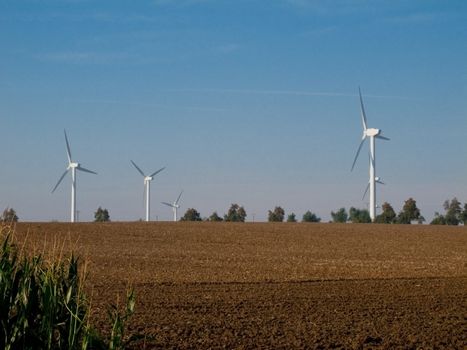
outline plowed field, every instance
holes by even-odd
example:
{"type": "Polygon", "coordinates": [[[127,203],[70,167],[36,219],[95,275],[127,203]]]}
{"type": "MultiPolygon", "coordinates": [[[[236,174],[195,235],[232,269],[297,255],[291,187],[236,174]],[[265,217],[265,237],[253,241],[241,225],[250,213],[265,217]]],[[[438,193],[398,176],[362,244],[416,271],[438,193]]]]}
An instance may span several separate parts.
{"type": "Polygon", "coordinates": [[[131,321],[129,334],[142,338],[131,345],[136,349],[221,348],[310,348],[314,349],[335,348],[351,349],[434,348],[467,349],[467,227],[449,227],[388,225],[288,224],[179,223],[35,224],[22,223],[17,226],[17,236],[21,241],[27,236],[27,249],[35,249],[59,252],[59,242],[65,242],[64,251],[74,250],[89,262],[89,289],[95,309],[94,322],[98,327],[106,327],[105,304],[122,294],[130,281],[135,288],[137,295],[136,313],[131,321]]]}

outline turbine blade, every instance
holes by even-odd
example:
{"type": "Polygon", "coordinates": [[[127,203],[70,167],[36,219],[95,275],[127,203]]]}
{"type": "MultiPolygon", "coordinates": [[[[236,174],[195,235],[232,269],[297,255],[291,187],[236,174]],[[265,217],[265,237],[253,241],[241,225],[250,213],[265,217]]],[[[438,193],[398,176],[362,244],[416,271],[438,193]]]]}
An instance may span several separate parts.
{"type": "Polygon", "coordinates": [[[386,137],[385,136],[379,135],[378,136],[377,134],[376,138],[388,141],[391,139],[386,137]]]}
{"type": "Polygon", "coordinates": [[[180,199],[183,192],[183,190],[182,190],[177,199],[175,203],[177,205],[180,199]]]}
{"type": "Polygon", "coordinates": [[[143,171],[131,160],[131,162],[140,174],[144,177],[146,177],[143,171]]]}
{"type": "Polygon", "coordinates": [[[69,163],[72,163],[72,159],[70,147],[66,132],[66,130],[64,130],[65,140],[66,140],[67,154],[68,159],[69,163]]]}
{"type": "Polygon", "coordinates": [[[84,168],[80,166],[79,165],[76,169],[81,171],[93,174],[96,174],[97,176],[97,173],[88,169],[84,168]]]}
{"type": "Polygon", "coordinates": [[[361,113],[363,128],[365,131],[367,128],[367,121],[364,106],[361,91],[359,86],[359,92],[361,108],[361,113]]]}
{"type": "Polygon", "coordinates": [[[165,169],[165,167],[164,167],[160,169],[150,175],[150,177],[152,177],[156,175],[165,169]]]}
{"type": "Polygon", "coordinates": [[[65,177],[68,172],[68,168],[61,176],[55,186],[51,192],[51,193],[55,193],[54,192],[62,181],[64,177],[65,177]]]}
{"type": "Polygon", "coordinates": [[[353,171],[355,164],[360,152],[362,147],[365,140],[365,135],[362,139],[357,151],[356,155],[353,162],[351,169],[351,171],[353,171]]]}
{"type": "Polygon", "coordinates": [[[362,197],[362,201],[364,199],[369,189],[370,184],[368,183],[364,192],[363,196],[362,197]]]}
{"type": "Polygon", "coordinates": [[[163,204],[173,208],[174,206],[172,204],[165,202],[160,202],[163,204]]]}

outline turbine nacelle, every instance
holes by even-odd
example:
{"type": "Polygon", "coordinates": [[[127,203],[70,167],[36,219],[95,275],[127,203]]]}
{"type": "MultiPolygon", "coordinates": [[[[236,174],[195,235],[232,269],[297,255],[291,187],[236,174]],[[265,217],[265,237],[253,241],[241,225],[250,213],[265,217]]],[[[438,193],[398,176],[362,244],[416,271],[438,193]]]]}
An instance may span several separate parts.
{"type": "Polygon", "coordinates": [[[153,177],[149,176],[146,176],[144,179],[144,183],[146,183],[153,180],[153,177]]]}
{"type": "Polygon", "coordinates": [[[381,130],[379,129],[373,128],[369,128],[364,131],[364,136],[367,137],[375,137],[381,134],[381,130]]]}
{"type": "Polygon", "coordinates": [[[80,164],[76,162],[73,162],[69,163],[68,169],[75,168],[79,168],[80,166],[80,164]]]}

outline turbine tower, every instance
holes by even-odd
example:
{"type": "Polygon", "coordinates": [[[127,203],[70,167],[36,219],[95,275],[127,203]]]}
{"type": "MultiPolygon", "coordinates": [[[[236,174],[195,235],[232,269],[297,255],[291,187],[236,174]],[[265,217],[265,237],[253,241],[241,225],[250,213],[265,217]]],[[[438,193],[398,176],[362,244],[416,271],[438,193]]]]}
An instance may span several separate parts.
{"type": "Polygon", "coordinates": [[[176,201],[175,200],[172,204],[165,202],[161,202],[161,203],[170,207],[173,209],[174,218],[174,222],[178,221],[177,220],[177,209],[181,208],[180,207],[179,202],[181,196],[183,192],[183,190],[182,190],[179,195],[176,201]]]}
{"type": "Polygon", "coordinates": [[[82,167],[79,163],[73,162],[71,154],[70,146],[67,137],[66,130],[64,130],[67,151],[68,163],[68,167],[62,175],[53,189],[52,192],[53,194],[66,175],[71,169],[72,184],[71,197],[71,221],[72,223],[76,221],[77,214],[76,205],[76,170],[77,170],[93,174],[98,174],[95,172],[82,167]]]}
{"type": "Polygon", "coordinates": [[[146,213],[146,217],[145,221],[150,221],[150,183],[153,179],[153,177],[165,169],[165,167],[162,168],[156,171],[147,177],[142,170],[131,160],[131,162],[137,170],[144,178],[145,196],[144,195],[145,200],[145,204],[146,208],[145,209],[146,213]]]}
{"type": "Polygon", "coordinates": [[[363,127],[363,133],[362,138],[355,157],[352,166],[351,171],[353,170],[363,144],[367,138],[369,138],[370,148],[370,161],[369,174],[370,176],[369,181],[370,203],[370,216],[372,221],[374,221],[376,216],[376,182],[380,180],[376,176],[376,168],[375,143],[375,139],[390,140],[389,138],[382,136],[382,130],[374,128],[367,128],[367,121],[361,91],[359,87],[360,104],[361,108],[361,116],[363,127]]]}

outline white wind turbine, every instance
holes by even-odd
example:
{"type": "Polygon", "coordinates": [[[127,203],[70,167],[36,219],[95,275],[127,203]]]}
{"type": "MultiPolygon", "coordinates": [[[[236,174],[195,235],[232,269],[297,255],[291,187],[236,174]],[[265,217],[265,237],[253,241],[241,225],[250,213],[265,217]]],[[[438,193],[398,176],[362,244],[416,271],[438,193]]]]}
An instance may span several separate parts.
{"type": "MultiPolygon", "coordinates": [[[[365,197],[369,189],[370,185],[370,181],[369,181],[363,194],[362,199],[362,201],[365,197]]],[[[380,177],[376,176],[375,178],[375,182],[382,185],[386,185],[385,184],[381,179],[380,177]]],[[[371,158],[370,154],[368,154],[369,164],[370,168],[371,166],[371,158]]],[[[380,208],[379,207],[376,203],[376,208],[380,208]]]]}
{"type": "Polygon", "coordinates": [[[153,179],[153,177],[165,169],[165,167],[162,168],[156,171],[147,177],[142,170],[131,160],[131,162],[140,174],[144,177],[145,195],[146,213],[146,217],[145,221],[150,221],[150,183],[153,179]]]}
{"type": "Polygon", "coordinates": [[[173,209],[174,218],[174,222],[178,221],[177,220],[177,211],[180,207],[179,202],[181,196],[183,192],[183,190],[182,190],[179,195],[176,201],[175,200],[172,204],[165,202],[161,202],[161,203],[170,207],[173,209]]]}
{"type": "Polygon", "coordinates": [[[71,151],[67,137],[66,131],[64,130],[67,151],[68,163],[68,167],[62,175],[53,189],[52,193],[55,191],[66,175],[71,169],[72,182],[71,201],[71,222],[75,222],[76,220],[76,169],[81,171],[86,172],[93,174],[98,174],[95,172],[82,167],[79,163],[72,161],[71,151]]]}
{"type": "Polygon", "coordinates": [[[390,140],[389,138],[382,136],[382,130],[373,128],[367,128],[367,121],[362,97],[360,87],[359,91],[361,110],[361,115],[363,127],[363,133],[362,138],[355,157],[352,165],[351,172],[353,169],[361,149],[366,138],[369,138],[370,146],[370,167],[369,171],[370,177],[368,186],[370,194],[370,216],[372,221],[374,221],[376,214],[376,182],[379,182],[379,178],[376,177],[375,160],[375,138],[386,140],[390,140]]]}

